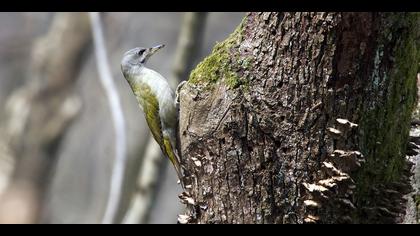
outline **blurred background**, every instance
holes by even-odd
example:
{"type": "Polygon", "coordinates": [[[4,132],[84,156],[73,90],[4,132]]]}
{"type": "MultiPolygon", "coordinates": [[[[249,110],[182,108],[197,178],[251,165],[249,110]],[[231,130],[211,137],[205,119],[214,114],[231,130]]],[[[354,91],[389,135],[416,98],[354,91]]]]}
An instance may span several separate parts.
{"type": "MultiPolygon", "coordinates": [[[[92,37],[92,20],[87,13],[0,13],[0,212],[0,223],[103,223],[110,199],[110,182],[114,175],[116,135],[107,92],[101,82],[95,52],[98,48],[92,37]]],[[[162,43],[167,46],[151,58],[147,65],[167,78],[175,89],[179,81],[186,80],[191,69],[210,53],[216,42],[225,39],[240,23],[245,14],[240,12],[196,13],[104,13],[100,14],[107,58],[115,88],[118,93],[125,123],[126,150],[124,154],[127,159],[123,182],[119,192],[118,210],[111,214],[111,223],[177,223],[177,214],[183,214],[184,208],[177,196],[182,192],[172,166],[161,155],[158,147],[150,138],[149,131],[137,102],[120,71],[120,61],[125,51],[138,46],[149,47],[162,43]]]]}

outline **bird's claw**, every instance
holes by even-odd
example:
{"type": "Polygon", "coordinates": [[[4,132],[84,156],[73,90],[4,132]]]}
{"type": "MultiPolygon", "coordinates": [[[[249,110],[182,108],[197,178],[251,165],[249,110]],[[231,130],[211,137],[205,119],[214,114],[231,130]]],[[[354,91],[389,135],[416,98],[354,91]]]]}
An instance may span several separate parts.
{"type": "Polygon", "coordinates": [[[179,98],[179,94],[181,89],[185,84],[187,81],[183,81],[177,86],[176,90],[176,94],[175,103],[177,105],[180,103],[179,98]]]}

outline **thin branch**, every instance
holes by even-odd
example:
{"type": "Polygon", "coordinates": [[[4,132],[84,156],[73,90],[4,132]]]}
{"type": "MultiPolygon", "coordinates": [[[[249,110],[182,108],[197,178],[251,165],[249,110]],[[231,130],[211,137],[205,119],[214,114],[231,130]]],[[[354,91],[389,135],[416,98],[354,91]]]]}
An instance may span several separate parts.
{"type": "Polygon", "coordinates": [[[103,28],[101,22],[99,13],[95,12],[90,12],[89,14],[91,22],[94,42],[95,52],[100,81],[106,93],[112,117],[115,135],[115,158],[111,178],[109,194],[104,217],[101,223],[108,224],[113,223],[116,217],[120,205],[122,189],[124,177],[126,161],[127,157],[126,152],[126,144],[125,121],[121,104],[117,89],[112,77],[112,75],[107,57],[107,53],[102,30],[103,28]]]}
{"type": "Polygon", "coordinates": [[[160,148],[154,139],[150,138],[148,141],[144,155],[144,158],[140,173],[137,181],[137,192],[131,203],[131,205],[123,219],[122,224],[129,224],[146,223],[149,217],[151,210],[153,204],[152,203],[154,199],[157,185],[161,172],[165,170],[166,164],[165,160],[162,155],[160,148]]]}

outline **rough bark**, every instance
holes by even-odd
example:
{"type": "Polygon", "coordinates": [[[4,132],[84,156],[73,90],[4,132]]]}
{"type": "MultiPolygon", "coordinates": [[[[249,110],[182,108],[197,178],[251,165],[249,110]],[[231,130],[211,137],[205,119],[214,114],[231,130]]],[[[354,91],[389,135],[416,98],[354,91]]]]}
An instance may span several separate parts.
{"type": "Polygon", "coordinates": [[[415,118],[414,122],[412,122],[410,131],[409,142],[407,146],[407,158],[412,165],[411,170],[412,175],[410,179],[411,185],[414,190],[403,197],[407,200],[406,207],[406,213],[404,219],[402,223],[407,224],[420,224],[420,128],[415,118]]]}
{"type": "Polygon", "coordinates": [[[183,218],[183,222],[198,223],[349,223],[396,222],[402,211],[402,195],[407,189],[405,154],[411,113],[416,99],[416,76],[419,66],[419,15],[414,13],[249,13],[235,32],[223,42],[216,45],[212,53],[193,71],[187,84],[182,88],[180,98],[180,134],[183,165],[190,176],[185,180],[189,190],[191,210],[183,218]]]}
{"type": "Polygon", "coordinates": [[[81,106],[81,102],[73,93],[73,89],[85,51],[90,41],[90,28],[86,13],[57,13],[47,34],[36,42],[33,48],[27,83],[11,95],[7,102],[6,107],[7,120],[2,126],[1,139],[4,143],[2,148],[6,149],[9,159],[13,159],[14,163],[11,182],[1,199],[0,210],[0,222],[6,223],[33,223],[38,221],[42,209],[43,199],[52,177],[56,161],[56,153],[63,135],[71,122],[76,116],[81,106]]]}

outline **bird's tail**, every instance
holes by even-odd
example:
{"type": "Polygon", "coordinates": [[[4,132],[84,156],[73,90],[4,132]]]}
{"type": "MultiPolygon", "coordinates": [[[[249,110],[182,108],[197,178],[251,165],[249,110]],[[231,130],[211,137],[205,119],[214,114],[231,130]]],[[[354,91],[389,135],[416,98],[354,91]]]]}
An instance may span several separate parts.
{"type": "Polygon", "coordinates": [[[181,167],[178,156],[176,153],[174,148],[173,148],[169,138],[165,137],[163,139],[163,150],[166,155],[170,160],[175,168],[176,171],[182,187],[184,188],[183,177],[181,167]]]}

